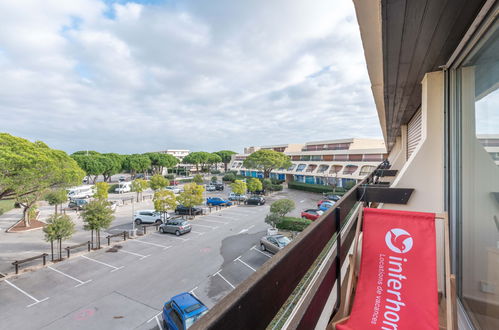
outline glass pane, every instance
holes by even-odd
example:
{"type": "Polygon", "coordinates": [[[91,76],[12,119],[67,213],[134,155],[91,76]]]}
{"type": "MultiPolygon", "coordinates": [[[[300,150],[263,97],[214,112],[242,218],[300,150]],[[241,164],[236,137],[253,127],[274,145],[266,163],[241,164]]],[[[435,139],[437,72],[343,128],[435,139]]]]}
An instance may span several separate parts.
{"type": "Polygon", "coordinates": [[[499,329],[499,177],[498,156],[499,148],[499,34],[496,26],[495,31],[485,37],[458,71],[461,78],[461,87],[458,93],[461,102],[462,142],[461,158],[462,180],[461,202],[462,226],[461,230],[462,236],[462,267],[460,279],[462,301],[476,327],[482,329],[499,329]]]}

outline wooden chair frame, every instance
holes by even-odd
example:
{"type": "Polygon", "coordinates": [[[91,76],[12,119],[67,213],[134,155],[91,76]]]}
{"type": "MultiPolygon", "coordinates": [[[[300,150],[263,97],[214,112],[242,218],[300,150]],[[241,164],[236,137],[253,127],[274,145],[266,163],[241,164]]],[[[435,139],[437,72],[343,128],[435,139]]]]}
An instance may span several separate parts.
{"type": "MultiPolygon", "coordinates": [[[[446,327],[440,329],[453,330],[457,330],[456,289],[456,280],[455,275],[451,273],[450,256],[450,240],[448,214],[446,213],[435,213],[435,224],[437,219],[443,220],[444,228],[444,263],[445,281],[446,303],[446,327]]],[[[344,303],[340,307],[338,314],[340,318],[336,321],[332,321],[327,329],[336,329],[336,325],[345,321],[348,319],[351,311],[353,297],[352,296],[353,291],[357,283],[356,274],[356,263],[358,258],[359,244],[363,215],[363,207],[359,213],[353,245],[353,254],[349,254],[349,270],[347,276],[347,280],[344,303]]]]}

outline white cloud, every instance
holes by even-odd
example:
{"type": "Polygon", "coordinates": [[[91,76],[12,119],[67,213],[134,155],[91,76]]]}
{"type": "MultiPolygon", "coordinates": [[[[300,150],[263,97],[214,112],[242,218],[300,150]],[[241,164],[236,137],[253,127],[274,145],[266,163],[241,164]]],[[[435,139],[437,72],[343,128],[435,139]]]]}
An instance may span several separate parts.
{"type": "Polygon", "coordinates": [[[311,3],[297,0],[256,1],[182,1],[151,5],[131,2],[107,5],[100,0],[44,1],[0,1],[0,76],[0,113],[5,120],[0,121],[0,130],[31,139],[44,140],[52,146],[72,152],[81,149],[129,153],[174,148],[190,148],[194,150],[215,150],[225,148],[241,150],[243,146],[362,136],[377,137],[381,135],[370,90],[353,6],[350,2],[322,0],[311,3]]]}

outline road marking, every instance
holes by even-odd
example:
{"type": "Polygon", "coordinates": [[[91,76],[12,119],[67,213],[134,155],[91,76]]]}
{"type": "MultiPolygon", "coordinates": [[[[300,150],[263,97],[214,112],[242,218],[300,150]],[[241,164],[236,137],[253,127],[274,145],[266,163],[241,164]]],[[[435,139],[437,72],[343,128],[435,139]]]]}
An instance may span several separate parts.
{"type": "Polygon", "coordinates": [[[135,240],[130,240],[128,241],[135,242],[136,242],[150,245],[160,247],[162,247],[164,250],[173,247],[171,246],[167,246],[159,244],[149,242],[145,242],[141,240],[137,239],[133,239],[135,240]]]}
{"type": "Polygon", "coordinates": [[[5,282],[25,295],[31,299],[35,301],[36,302],[26,306],[28,307],[28,308],[41,302],[45,301],[49,299],[49,297],[47,297],[41,300],[39,300],[29,294],[23,290],[18,287],[7,280],[4,280],[4,282],[5,282]]]}
{"type": "Polygon", "coordinates": [[[192,294],[197,298],[199,298],[197,296],[194,292],[197,288],[198,290],[198,286],[197,286],[190,291],[188,292],[192,294]]]}
{"type": "Polygon", "coordinates": [[[243,229],[237,234],[243,234],[241,233],[247,232],[254,227],[256,226],[254,225],[251,226],[245,229],[243,229]]]}
{"type": "Polygon", "coordinates": [[[204,235],[206,233],[204,232],[200,232],[191,230],[191,234],[192,233],[200,235],[204,235]]]}
{"type": "Polygon", "coordinates": [[[112,268],[114,269],[110,272],[118,271],[117,270],[124,268],[124,266],[118,267],[102,262],[95,259],[93,259],[83,255],[80,256],[80,257],[93,261],[100,264],[104,265],[108,267],[112,268]]]}
{"type": "Polygon", "coordinates": [[[220,274],[221,270],[220,270],[213,275],[213,276],[217,275],[219,276],[226,282],[234,289],[235,289],[235,286],[231,283],[223,276],[220,274]]]}
{"type": "Polygon", "coordinates": [[[251,249],[256,251],[268,257],[269,258],[273,257],[272,256],[264,252],[257,248],[255,247],[257,246],[253,246],[251,249]]]}
{"type": "Polygon", "coordinates": [[[74,277],[56,269],[50,266],[48,266],[48,268],[54,271],[71,279],[78,282],[79,284],[74,287],[78,287],[92,281],[92,279],[86,281],[82,281],[74,277]]]}
{"type": "Polygon", "coordinates": [[[241,256],[237,258],[234,260],[238,260],[239,261],[254,271],[256,271],[256,269],[251,266],[239,258],[241,258],[241,256]]]}
{"type": "Polygon", "coordinates": [[[140,257],[139,261],[140,260],[141,260],[150,256],[151,255],[143,255],[136,253],[121,249],[118,251],[126,253],[140,257]]]}
{"type": "Polygon", "coordinates": [[[305,201],[305,200],[301,200],[300,203],[306,202],[305,201]]]}
{"type": "Polygon", "coordinates": [[[158,316],[163,312],[160,312],[146,322],[147,323],[148,323],[155,319],[157,324],[159,328],[159,329],[163,330],[163,327],[161,323],[158,318],[158,316]]]}
{"type": "Polygon", "coordinates": [[[212,229],[216,229],[219,227],[217,226],[213,226],[203,225],[195,223],[190,224],[193,226],[197,226],[204,227],[212,229]]]}
{"type": "Polygon", "coordinates": [[[228,224],[228,222],[225,222],[213,220],[199,219],[197,220],[199,221],[203,221],[216,223],[223,224],[228,224]]]}

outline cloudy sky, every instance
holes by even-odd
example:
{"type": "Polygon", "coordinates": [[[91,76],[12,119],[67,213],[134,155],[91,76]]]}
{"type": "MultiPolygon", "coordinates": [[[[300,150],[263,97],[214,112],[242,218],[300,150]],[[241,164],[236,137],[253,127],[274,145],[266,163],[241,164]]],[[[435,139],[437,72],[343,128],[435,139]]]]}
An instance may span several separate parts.
{"type": "Polygon", "coordinates": [[[158,0],[138,1],[84,0],[0,0],[0,131],[33,140],[41,140],[53,147],[70,152],[87,149],[105,152],[133,153],[175,148],[212,151],[227,149],[241,151],[244,146],[276,144],[351,137],[382,137],[370,89],[356,18],[351,0],[259,0],[245,1],[223,0],[158,0]]]}

